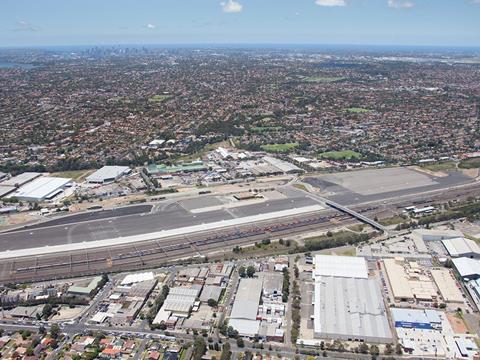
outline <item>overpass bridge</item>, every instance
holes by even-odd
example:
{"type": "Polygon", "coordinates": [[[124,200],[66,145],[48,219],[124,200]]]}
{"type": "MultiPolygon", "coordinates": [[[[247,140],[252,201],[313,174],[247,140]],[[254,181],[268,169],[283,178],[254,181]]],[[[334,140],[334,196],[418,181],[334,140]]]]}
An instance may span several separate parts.
{"type": "Polygon", "coordinates": [[[387,235],[389,234],[389,230],[384,226],[377,222],[355,211],[335,202],[318,195],[302,190],[309,196],[314,199],[323,203],[332,208],[344,213],[348,214],[362,222],[367,224],[387,235]]]}
{"type": "Polygon", "coordinates": [[[337,210],[348,214],[364,223],[365,223],[382,232],[383,233],[388,234],[388,229],[382,225],[377,222],[353,210],[332,201],[325,199],[324,198],[324,203],[329,206],[337,210]]]}

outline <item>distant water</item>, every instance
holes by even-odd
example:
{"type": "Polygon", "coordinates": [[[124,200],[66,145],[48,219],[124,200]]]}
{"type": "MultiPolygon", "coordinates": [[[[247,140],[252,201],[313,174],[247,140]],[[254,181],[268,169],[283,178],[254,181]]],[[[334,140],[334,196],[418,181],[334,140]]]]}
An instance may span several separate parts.
{"type": "Polygon", "coordinates": [[[36,66],[32,64],[17,63],[1,62],[0,63],[0,69],[19,68],[28,70],[31,69],[35,68],[36,66]]]}

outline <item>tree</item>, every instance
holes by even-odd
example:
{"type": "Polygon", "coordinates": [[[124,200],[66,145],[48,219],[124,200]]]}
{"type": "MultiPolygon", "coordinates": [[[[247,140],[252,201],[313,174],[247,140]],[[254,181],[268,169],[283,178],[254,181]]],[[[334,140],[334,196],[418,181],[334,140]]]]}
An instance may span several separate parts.
{"type": "Polygon", "coordinates": [[[246,270],[245,266],[241,265],[243,266],[240,266],[238,270],[239,274],[239,276],[243,278],[246,277],[246,270]]]}
{"type": "Polygon", "coordinates": [[[238,337],[237,340],[237,345],[239,348],[243,348],[245,346],[244,341],[241,337],[238,337]]]}
{"type": "Polygon", "coordinates": [[[371,345],[369,351],[372,356],[378,356],[380,352],[379,353],[379,349],[377,345],[371,345]]]}
{"type": "Polygon", "coordinates": [[[194,341],[192,359],[195,360],[201,360],[206,351],[206,344],[203,338],[204,337],[199,337],[197,336],[194,341]]]}
{"type": "Polygon", "coordinates": [[[358,346],[358,351],[363,354],[367,354],[369,350],[369,348],[367,344],[363,343],[358,346]]]}
{"type": "Polygon", "coordinates": [[[389,355],[393,354],[393,349],[392,344],[386,344],[384,352],[385,355],[389,355]]]}
{"type": "Polygon", "coordinates": [[[254,276],[255,272],[255,267],[252,265],[251,265],[247,267],[247,275],[250,279],[251,278],[254,276]]]}
{"type": "Polygon", "coordinates": [[[57,339],[60,333],[60,329],[58,325],[59,324],[52,324],[51,328],[50,329],[50,334],[53,339],[57,339]]]}
{"type": "Polygon", "coordinates": [[[211,308],[216,307],[218,306],[218,304],[216,300],[211,298],[212,299],[208,299],[208,303],[207,301],[208,306],[213,307],[211,308]]]}
{"type": "Polygon", "coordinates": [[[43,307],[42,312],[42,316],[46,321],[51,316],[53,309],[53,308],[51,304],[47,304],[43,307]]]}
{"type": "Polygon", "coordinates": [[[229,342],[227,342],[223,345],[222,350],[222,352],[220,358],[220,360],[230,360],[231,358],[231,353],[230,349],[231,347],[229,342]]]}

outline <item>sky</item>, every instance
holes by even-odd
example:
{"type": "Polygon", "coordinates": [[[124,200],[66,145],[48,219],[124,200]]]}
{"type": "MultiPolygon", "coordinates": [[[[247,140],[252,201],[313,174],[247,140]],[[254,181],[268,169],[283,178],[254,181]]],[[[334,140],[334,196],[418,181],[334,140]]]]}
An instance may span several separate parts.
{"type": "Polygon", "coordinates": [[[23,46],[129,44],[318,44],[480,46],[480,0],[0,0],[0,47],[23,46]]]}

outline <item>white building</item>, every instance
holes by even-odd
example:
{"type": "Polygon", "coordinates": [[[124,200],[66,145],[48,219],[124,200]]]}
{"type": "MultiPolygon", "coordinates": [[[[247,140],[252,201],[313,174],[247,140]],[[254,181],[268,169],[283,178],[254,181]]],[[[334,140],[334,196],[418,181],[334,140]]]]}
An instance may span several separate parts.
{"type": "Polygon", "coordinates": [[[116,181],[123,176],[130,173],[131,169],[126,166],[104,166],[87,177],[86,180],[89,183],[96,183],[101,184],[108,183],[116,181]]]}
{"type": "Polygon", "coordinates": [[[241,336],[253,337],[259,333],[260,322],[257,317],[262,292],[263,282],[261,278],[254,278],[250,279],[241,279],[232,309],[229,321],[229,325],[239,332],[241,336]]]}
{"type": "Polygon", "coordinates": [[[10,195],[8,197],[14,197],[21,201],[36,202],[41,202],[47,200],[51,200],[62,193],[64,189],[71,185],[71,178],[65,178],[42,176],[44,177],[39,177],[32,181],[22,186],[10,195]]]}
{"type": "Polygon", "coordinates": [[[457,238],[450,239],[442,240],[442,242],[451,257],[465,257],[479,259],[480,257],[480,247],[475,241],[461,237],[457,238]]]}
{"type": "Polygon", "coordinates": [[[364,258],[337,256],[315,255],[315,269],[313,273],[315,284],[313,303],[314,309],[314,337],[322,339],[338,339],[350,341],[363,341],[379,343],[392,342],[392,334],[389,326],[385,307],[377,279],[368,279],[368,271],[367,264],[364,258]]]}

